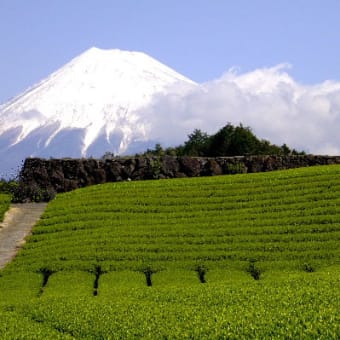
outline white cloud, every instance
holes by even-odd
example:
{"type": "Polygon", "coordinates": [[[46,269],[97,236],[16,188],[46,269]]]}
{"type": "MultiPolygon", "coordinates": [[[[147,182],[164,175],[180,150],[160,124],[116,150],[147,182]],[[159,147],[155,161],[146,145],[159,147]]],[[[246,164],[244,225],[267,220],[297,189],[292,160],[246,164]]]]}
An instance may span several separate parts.
{"type": "Polygon", "coordinates": [[[233,70],[228,71],[220,78],[192,88],[183,95],[162,96],[156,97],[147,115],[150,122],[150,130],[151,138],[160,141],[165,145],[175,145],[183,142],[188,134],[192,132],[195,128],[199,128],[209,133],[213,133],[229,122],[236,125],[241,123],[245,126],[250,126],[258,137],[265,139],[279,145],[285,143],[294,148],[316,154],[340,154],[340,135],[338,131],[340,124],[340,83],[329,81],[312,86],[303,85],[296,82],[288,73],[289,65],[282,64],[275,67],[260,69],[244,74],[238,74],[233,70]]]}

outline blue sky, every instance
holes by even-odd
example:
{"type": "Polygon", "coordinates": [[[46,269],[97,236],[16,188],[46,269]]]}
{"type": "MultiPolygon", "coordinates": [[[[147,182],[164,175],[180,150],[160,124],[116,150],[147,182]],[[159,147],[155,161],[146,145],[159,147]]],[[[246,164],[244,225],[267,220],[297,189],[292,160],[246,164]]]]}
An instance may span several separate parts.
{"type": "Polygon", "coordinates": [[[142,51],[202,85],[194,92],[180,98],[167,97],[159,98],[151,107],[155,110],[148,113],[151,139],[160,141],[164,145],[175,145],[183,141],[197,127],[209,133],[215,132],[228,122],[250,126],[256,135],[279,145],[286,143],[291,147],[315,154],[340,154],[340,27],[340,0],[0,0],[0,103],[5,102],[47,76],[89,48],[95,46],[100,48],[142,51]]]}
{"type": "Polygon", "coordinates": [[[0,77],[2,84],[0,88],[0,103],[9,99],[48,75],[91,46],[143,51],[197,82],[206,82],[217,78],[232,67],[238,67],[241,73],[264,67],[272,67],[281,63],[289,63],[293,67],[288,71],[297,83],[314,84],[330,79],[340,81],[340,0],[161,0],[0,0],[0,77]]]}

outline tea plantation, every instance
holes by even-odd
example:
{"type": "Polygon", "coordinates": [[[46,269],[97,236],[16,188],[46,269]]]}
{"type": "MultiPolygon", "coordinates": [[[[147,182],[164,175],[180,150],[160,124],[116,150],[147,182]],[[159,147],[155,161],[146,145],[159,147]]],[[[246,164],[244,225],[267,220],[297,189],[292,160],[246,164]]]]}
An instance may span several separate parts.
{"type": "MultiPolygon", "coordinates": [[[[340,166],[323,166],[265,173],[184,179],[112,183],[90,187],[59,195],[52,201],[14,261],[0,272],[0,339],[7,339],[230,339],[340,339],[340,166]]],[[[0,198],[0,210],[5,205],[0,198]]]]}

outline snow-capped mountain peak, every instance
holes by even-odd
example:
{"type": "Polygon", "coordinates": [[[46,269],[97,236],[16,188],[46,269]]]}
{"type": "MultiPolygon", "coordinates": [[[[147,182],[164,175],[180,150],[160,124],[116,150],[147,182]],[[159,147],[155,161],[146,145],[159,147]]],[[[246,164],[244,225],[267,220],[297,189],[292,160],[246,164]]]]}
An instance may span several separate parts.
{"type": "Polygon", "coordinates": [[[52,74],[10,101],[0,106],[0,158],[13,158],[13,153],[18,154],[20,159],[29,156],[62,157],[99,156],[106,151],[117,153],[125,152],[137,142],[144,142],[148,140],[147,131],[148,123],[143,116],[143,109],[149,105],[154,95],[178,92],[197,85],[192,81],[144,53],[118,50],[104,50],[93,47],[83,53],[52,74]]]}

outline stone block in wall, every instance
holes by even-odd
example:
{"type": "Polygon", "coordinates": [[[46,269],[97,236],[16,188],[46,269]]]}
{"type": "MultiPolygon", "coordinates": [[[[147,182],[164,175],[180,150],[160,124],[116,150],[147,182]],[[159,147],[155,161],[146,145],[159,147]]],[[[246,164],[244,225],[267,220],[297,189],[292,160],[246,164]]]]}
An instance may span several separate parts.
{"type": "Polygon", "coordinates": [[[141,169],[145,168],[149,166],[148,158],[146,157],[136,157],[135,160],[135,171],[137,171],[141,169]]]}
{"type": "Polygon", "coordinates": [[[125,159],[121,161],[122,168],[121,169],[121,176],[123,179],[124,180],[131,179],[132,177],[132,175],[135,170],[136,162],[134,158],[130,158],[132,159],[125,159]]]}
{"type": "Polygon", "coordinates": [[[79,186],[77,180],[71,179],[65,179],[64,184],[64,192],[66,192],[74,190],[78,188],[79,188],[79,186]]]}
{"type": "Polygon", "coordinates": [[[71,180],[78,179],[79,179],[80,168],[81,166],[80,160],[74,159],[62,159],[61,163],[65,179],[71,180]]]}
{"type": "Polygon", "coordinates": [[[122,165],[118,162],[114,160],[106,160],[103,166],[104,169],[106,174],[106,178],[108,182],[113,182],[120,181],[123,179],[122,176],[122,165]]]}
{"type": "Polygon", "coordinates": [[[54,188],[56,192],[63,192],[64,190],[65,185],[64,182],[64,175],[62,171],[63,170],[58,169],[54,170],[52,168],[52,171],[50,173],[50,181],[51,187],[53,187],[54,188]]]}
{"type": "Polygon", "coordinates": [[[157,179],[160,171],[159,169],[160,167],[160,162],[158,157],[139,157],[135,159],[134,167],[133,171],[129,177],[130,179],[135,180],[157,179]]]}
{"type": "Polygon", "coordinates": [[[208,159],[204,166],[202,173],[201,171],[201,176],[212,176],[224,174],[222,168],[218,162],[214,159],[208,159]]]}
{"type": "Polygon", "coordinates": [[[161,159],[160,171],[162,176],[164,176],[164,178],[172,178],[177,177],[177,175],[180,171],[180,165],[178,160],[177,157],[167,156],[162,156],[161,159]]]}
{"type": "Polygon", "coordinates": [[[200,175],[203,169],[202,164],[198,158],[184,157],[180,157],[179,159],[180,171],[189,177],[195,177],[200,175]]]}
{"type": "Polygon", "coordinates": [[[248,172],[251,173],[262,172],[263,170],[263,160],[262,156],[260,159],[259,157],[247,156],[249,157],[245,157],[244,162],[248,172]]]}
{"type": "Polygon", "coordinates": [[[277,156],[266,156],[263,158],[263,162],[262,171],[268,171],[281,170],[282,168],[282,158],[277,156]]]}
{"type": "Polygon", "coordinates": [[[107,182],[106,175],[106,173],[104,169],[100,168],[96,169],[94,169],[93,174],[94,183],[97,184],[102,184],[106,182],[107,182]]]}

